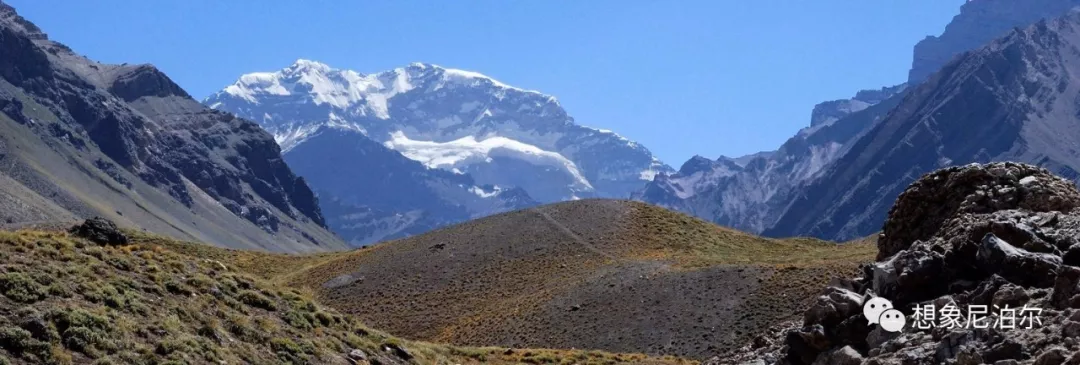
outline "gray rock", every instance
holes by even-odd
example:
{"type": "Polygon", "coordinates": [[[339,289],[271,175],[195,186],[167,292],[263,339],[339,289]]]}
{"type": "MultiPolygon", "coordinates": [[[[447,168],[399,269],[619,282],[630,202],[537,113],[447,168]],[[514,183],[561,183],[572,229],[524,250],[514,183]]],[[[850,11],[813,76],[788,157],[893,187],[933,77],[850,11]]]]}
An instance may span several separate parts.
{"type": "Polygon", "coordinates": [[[862,296],[850,290],[831,286],[826,288],[822,295],[819,296],[809,310],[804,313],[804,325],[822,324],[827,325],[835,325],[852,316],[862,312],[863,299],[862,296]]]}
{"type": "Polygon", "coordinates": [[[788,332],[785,339],[785,343],[787,347],[787,352],[786,356],[787,360],[797,364],[810,364],[815,361],[819,354],[831,346],[832,342],[825,332],[825,328],[819,324],[815,324],[801,329],[788,332]]]}
{"type": "Polygon", "coordinates": [[[96,217],[86,220],[82,223],[71,228],[70,231],[75,236],[83,238],[100,245],[126,245],[128,242],[128,238],[113,222],[100,217],[96,217]]]}
{"type": "Polygon", "coordinates": [[[985,271],[999,274],[1009,281],[1026,286],[1045,287],[1053,286],[1058,270],[1061,265],[1061,257],[1052,254],[1034,253],[1018,248],[999,238],[992,233],[987,233],[983,238],[976,257],[979,266],[985,271]]]}
{"type": "Polygon", "coordinates": [[[986,352],[984,356],[984,361],[993,362],[1004,360],[1019,360],[1024,358],[1024,346],[1015,340],[1007,339],[1006,340],[990,347],[986,352]]]}
{"type": "Polygon", "coordinates": [[[363,351],[359,349],[352,349],[348,354],[348,358],[355,361],[359,362],[360,361],[366,361],[369,359],[368,358],[367,354],[363,351]]]}
{"type": "Polygon", "coordinates": [[[1080,278],[1080,268],[1069,266],[1063,266],[1057,274],[1053,289],[1051,296],[1051,303],[1058,308],[1080,308],[1080,278]]]}
{"type": "Polygon", "coordinates": [[[414,357],[411,352],[404,347],[400,345],[392,343],[387,343],[382,345],[383,351],[384,351],[406,361],[412,360],[414,357]]]}
{"type": "Polygon", "coordinates": [[[861,364],[864,357],[850,346],[845,346],[843,347],[820,354],[814,362],[813,365],[856,365],[861,364]]]}
{"type": "MultiPolygon", "coordinates": [[[[951,172],[968,177],[924,179],[918,194],[934,191],[949,195],[942,187],[947,185],[954,191],[968,191],[964,199],[944,200],[957,206],[921,238],[909,242],[897,251],[862,269],[862,278],[833,281],[845,285],[831,285],[804,314],[804,327],[788,332],[780,349],[769,351],[770,345],[754,350],[785,354],[784,360],[791,364],[829,363],[840,350],[849,347],[865,358],[861,363],[872,364],[936,363],[979,364],[1003,361],[1063,363],[1069,351],[1080,345],[1080,311],[1065,309],[1080,302],[1080,268],[1062,264],[1061,257],[1073,243],[1068,237],[1080,236],[1080,210],[1063,213],[1038,212],[1033,209],[1059,208],[1069,204],[1074,188],[1062,189],[1054,177],[1042,176],[1039,169],[1017,164],[994,164],[985,166],[971,166],[951,172]],[[947,306],[957,308],[961,322],[959,327],[920,330],[910,326],[901,333],[887,333],[879,328],[870,328],[857,307],[872,295],[889,298],[897,309],[907,310],[917,303],[931,304],[939,310],[947,306]],[[965,326],[972,305],[985,305],[990,311],[980,323],[988,324],[987,328],[965,326]],[[1041,309],[1036,321],[1024,325],[1025,315],[1019,310],[1025,306],[1041,309]],[[1013,311],[1011,327],[1000,323],[1009,319],[1000,309],[1006,306],[1013,311]],[[995,181],[1015,182],[1010,188],[994,186],[995,181]],[[852,288],[868,291],[862,296],[856,295],[852,288]]],[[[915,228],[926,228],[909,217],[900,220],[915,228]]]]}
{"type": "Polygon", "coordinates": [[[880,347],[888,341],[899,338],[901,336],[899,333],[886,331],[879,326],[877,326],[872,330],[871,330],[866,339],[867,345],[871,348],[876,348],[880,347]]]}
{"type": "Polygon", "coordinates": [[[1064,363],[1069,354],[1065,348],[1054,346],[1038,355],[1033,365],[1059,365],[1064,363]]]}
{"type": "Polygon", "coordinates": [[[995,292],[991,304],[995,306],[1015,308],[1022,306],[1030,300],[1030,297],[1024,288],[1014,284],[1005,284],[995,292]]]}
{"type": "Polygon", "coordinates": [[[1077,351],[1072,353],[1066,361],[1065,364],[1070,365],[1080,365],[1080,351],[1077,351]]]}

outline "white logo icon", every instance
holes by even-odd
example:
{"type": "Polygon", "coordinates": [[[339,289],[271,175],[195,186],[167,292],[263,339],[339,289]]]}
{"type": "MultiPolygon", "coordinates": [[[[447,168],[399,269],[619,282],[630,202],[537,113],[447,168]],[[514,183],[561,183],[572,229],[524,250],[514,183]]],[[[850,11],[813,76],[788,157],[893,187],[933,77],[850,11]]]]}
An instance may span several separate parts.
{"type": "Polygon", "coordinates": [[[884,331],[893,332],[900,332],[906,324],[906,318],[901,311],[894,309],[889,309],[881,313],[879,320],[879,324],[884,331]]]}
{"type": "Polygon", "coordinates": [[[863,310],[864,316],[870,324],[875,324],[879,322],[880,315],[885,311],[893,308],[892,303],[887,299],[880,297],[875,297],[865,302],[863,310]]]}

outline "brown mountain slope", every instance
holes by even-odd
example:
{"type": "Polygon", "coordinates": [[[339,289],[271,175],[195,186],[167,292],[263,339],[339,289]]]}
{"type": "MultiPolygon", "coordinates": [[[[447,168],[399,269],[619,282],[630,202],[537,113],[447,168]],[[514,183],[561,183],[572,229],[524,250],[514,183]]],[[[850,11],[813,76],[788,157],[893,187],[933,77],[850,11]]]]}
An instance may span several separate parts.
{"type": "Polygon", "coordinates": [[[272,136],[254,123],[203,107],[160,71],[149,65],[112,65],[95,62],[54,41],[0,0],[0,226],[21,226],[45,222],[68,222],[93,216],[104,216],[123,226],[220,246],[288,252],[313,252],[347,248],[339,238],[328,231],[316,198],[307,184],[286,165],[272,136]]]}
{"type": "Polygon", "coordinates": [[[240,265],[283,268],[262,270],[268,278],[315,289],[321,301],[399,336],[468,345],[493,345],[519,347],[590,348],[622,352],[639,352],[705,358],[750,340],[750,334],[795,318],[830,278],[855,273],[859,263],[871,261],[876,250],[867,242],[842,246],[810,239],[772,240],[749,235],[646,204],[611,200],[580,200],[502,214],[347,253],[307,256],[301,261],[274,255],[242,258],[240,265]]]}
{"type": "Polygon", "coordinates": [[[248,269],[262,266],[233,266],[231,262],[275,260],[281,264],[297,257],[221,249],[203,244],[178,242],[158,236],[135,234],[127,245],[114,242],[101,246],[60,231],[0,231],[0,323],[0,364],[372,364],[395,365],[418,364],[534,364],[557,363],[596,364],[693,364],[684,359],[650,357],[638,354],[612,354],[598,351],[461,347],[404,340],[364,326],[356,318],[322,306],[303,291],[286,288],[251,275],[248,269]],[[222,257],[227,264],[205,257],[222,257]]]}

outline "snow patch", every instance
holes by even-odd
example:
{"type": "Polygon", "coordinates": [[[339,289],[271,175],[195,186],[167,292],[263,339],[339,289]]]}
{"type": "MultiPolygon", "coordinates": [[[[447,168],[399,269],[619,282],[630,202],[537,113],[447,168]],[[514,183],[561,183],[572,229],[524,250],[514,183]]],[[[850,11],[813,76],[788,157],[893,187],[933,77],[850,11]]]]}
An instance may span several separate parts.
{"type": "Polygon", "coordinates": [[[359,125],[345,121],[332,112],[327,121],[320,123],[316,123],[302,124],[294,123],[274,128],[270,131],[281,149],[282,154],[286,153],[315,135],[323,127],[334,129],[347,130],[355,131],[367,136],[367,131],[359,125]]]}
{"type": "Polygon", "coordinates": [[[588,189],[593,189],[591,183],[587,180],[574,163],[556,152],[547,151],[535,146],[505,137],[493,136],[478,141],[475,136],[466,136],[459,139],[446,142],[412,140],[400,131],[394,131],[384,146],[398,151],[407,157],[420,162],[431,168],[451,169],[479,162],[490,162],[492,157],[508,157],[523,160],[532,164],[555,167],[564,171],[576,180],[576,184],[588,189]]]}
{"type": "Polygon", "coordinates": [[[469,188],[470,193],[471,192],[482,198],[490,198],[498,195],[502,191],[497,185],[493,190],[489,192],[476,186],[473,186],[469,188]]]}

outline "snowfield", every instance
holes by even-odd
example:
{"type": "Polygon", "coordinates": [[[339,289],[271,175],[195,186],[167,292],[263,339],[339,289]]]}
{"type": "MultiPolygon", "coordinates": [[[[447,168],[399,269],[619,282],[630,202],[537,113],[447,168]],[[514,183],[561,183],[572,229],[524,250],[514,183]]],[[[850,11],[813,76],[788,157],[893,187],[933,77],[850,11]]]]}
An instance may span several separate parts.
{"type": "Polygon", "coordinates": [[[403,132],[398,131],[391,134],[390,140],[384,142],[385,147],[399,151],[407,157],[420,162],[431,168],[440,168],[450,170],[459,169],[470,164],[489,162],[492,157],[508,157],[523,160],[533,164],[552,167],[565,171],[569,175],[583,188],[592,189],[592,185],[581,173],[575,164],[558,153],[543,150],[538,147],[504,137],[495,136],[480,140],[470,136],[447,142],[421,141],[409,139],[403,132]]]}

